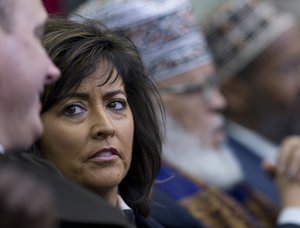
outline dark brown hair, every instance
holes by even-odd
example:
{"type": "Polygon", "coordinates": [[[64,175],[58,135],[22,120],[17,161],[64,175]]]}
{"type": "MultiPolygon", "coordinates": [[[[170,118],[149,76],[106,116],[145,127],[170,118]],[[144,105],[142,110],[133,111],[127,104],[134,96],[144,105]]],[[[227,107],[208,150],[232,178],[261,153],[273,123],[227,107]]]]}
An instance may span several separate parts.
{"type": "Polygon", "coordinates": [[[162,103],[160,97],[154,84],[148,77],[136,48],[132,42],[122,35],[112,31],[99,24],[99,22],[88,20],[84,22],[76,22],[58,18],[49,20],[47,30],[43,39],[43,44],[48,52],[52,60],[61,70],[61,78],[54,84],[47,86],[42,101],[43,107],[41,112],[46,112],[55,104],[76,90],[83,80],[94,72],[101,61],[105,61],[109,63],[110,76],[107,78],[106,82],[110,80],[113,69],[117,70],[119,75],[123,80],[128,102],[132,112],[134,121],[134,137],[131,166],[128,173],[119,186],[119,193],[128,205],[136,212],[146,217],[149,212],[149,200],[152,187],[155,178],[159,170],[161,162],[162,139],[161,122],[163,115],[162,103]]]}

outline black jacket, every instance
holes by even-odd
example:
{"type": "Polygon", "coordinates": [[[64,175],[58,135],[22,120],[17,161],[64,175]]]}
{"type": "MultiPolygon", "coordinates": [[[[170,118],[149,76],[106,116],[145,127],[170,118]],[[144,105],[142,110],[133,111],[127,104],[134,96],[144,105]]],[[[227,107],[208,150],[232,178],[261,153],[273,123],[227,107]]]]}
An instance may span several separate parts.
{"type": "Polygon", "coordinates": [[[158,188],[154,187],[153,193],[153,197],[152,202],[150,208],[150,215],[157,221],[165,227],[175,228],[176,227],[202,228],[203,226],[200,222],[193,217],[192,216],[188,211],[172,199],[158,188]]]}
{"type": "Polygon", "coordinates": [[[60,226],[65,228],[74,227],[90,228],[102,226],[109,227],[131,227],[121,212],[106,203],[106,202],[96,195],[81,187],[65,179],[61,173],[53,166],[44,159],[40,159],[33,155],[24,153],[23,154],[19,154],[14,157],[0,156],[0,165],[7,165],[16,166],[39,178],[48,184],[54,193],[54,197],[56,210],[56,214],[59,220],[60,226]]]}

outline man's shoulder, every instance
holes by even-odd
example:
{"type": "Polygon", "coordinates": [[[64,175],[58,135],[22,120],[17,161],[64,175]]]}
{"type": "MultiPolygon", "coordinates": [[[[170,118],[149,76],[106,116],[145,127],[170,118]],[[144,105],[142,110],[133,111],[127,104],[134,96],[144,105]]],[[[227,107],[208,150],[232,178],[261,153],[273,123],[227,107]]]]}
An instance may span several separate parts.
{"type": "Polygon", "coordinates": [[[95,194],[68,180],[49,162],[41,158],[36,157],[35,155],[24,153],[8,159],[7,158],[1,159],[1,163],[11,164],[25,170],[35,177],[36,177],[45,182],[53,192],[57,215],[63,227],[93,227],[96,225],[103,225],[121,227],[129,227],[125,218],[120,211],[107,204],[107,203],[95,194]]]}

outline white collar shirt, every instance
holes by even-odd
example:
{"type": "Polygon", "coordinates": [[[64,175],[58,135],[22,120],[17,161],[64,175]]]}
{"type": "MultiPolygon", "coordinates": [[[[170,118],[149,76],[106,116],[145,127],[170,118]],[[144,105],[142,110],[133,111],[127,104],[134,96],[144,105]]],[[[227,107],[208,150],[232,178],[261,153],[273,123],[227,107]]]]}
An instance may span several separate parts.
{"type": "Polygon", "coordinates": [[[243,145],[253,152],[254,154],[263,160],[270,162],[272,164],[276,164],[276,162],[278,155],[279,151],[279,147],[267,139],[257,133],[238,124],[232,121],[228,121],[227,128],[229,136],[235,140],[239,143],[243,145]]]}

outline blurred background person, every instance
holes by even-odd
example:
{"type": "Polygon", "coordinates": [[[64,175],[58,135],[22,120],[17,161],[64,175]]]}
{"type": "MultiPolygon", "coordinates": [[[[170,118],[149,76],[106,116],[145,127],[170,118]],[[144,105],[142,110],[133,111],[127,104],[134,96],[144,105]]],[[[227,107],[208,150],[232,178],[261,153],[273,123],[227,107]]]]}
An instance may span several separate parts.
{"type": "Polygon", "coordinates": [[[279,204],[279,199],[275,184],[262,167],[263,162],[275,163],[278,156],[279,146],[283,139],[287,136],[299,133],[300,113],[300,31],[296,19],[291,15],[277,10],[272,2],[263,0],[248,0],[244,1],[232,0],[220,5],[204,23],[207,40],[215,58],[216,68],[221,84],[222,91],[227,100],[227,107],[224,113],[228,119],[227,129],[230,145],[243,170],[246,182],[254,189],[263,193],[275,203],[279,204]]]}
{"type": "MultiPolygon", "coordinates": [[[[221,113],[226,106],[226,102],[218,89],[218,80],[216,76],[212,58],[207,48],[205,39],[198,29],[190,8],[189,1],[103,1],[88,1],[74,13],[102,21],[108,26],[125,34],[136,44],[140,52],[150,74],[157,84],[161,93],[167,112],[166,140],[163,149],[163,165],[158,180],[157,188],[182,205],[186,208],[205,225],[218,226],[226,225],[254,226],[259,224],[272,227],[276,221],[276,207],[261,194],[257,194],[243,181],[243,172],[238,162],[224,143],[226,136],[223,128],[224,120],[221,113]],[[209,185],[217,186],[230,194],[217,190],[209,185]]],[[[159,211],[152,212],[159,216],[159,211]]]]}

